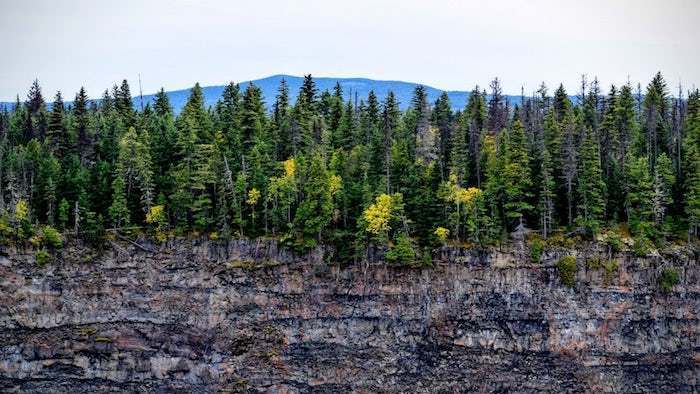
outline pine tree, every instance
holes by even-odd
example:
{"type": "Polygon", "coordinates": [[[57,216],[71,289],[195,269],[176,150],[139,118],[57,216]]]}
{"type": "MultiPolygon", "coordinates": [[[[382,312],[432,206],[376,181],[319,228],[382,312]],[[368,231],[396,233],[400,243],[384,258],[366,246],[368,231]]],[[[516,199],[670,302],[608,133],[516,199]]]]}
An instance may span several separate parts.
{"type": "Polygon", "coordinates": [[[258,87],[251,83],[245,91],[242,103],[242,111],[240,124],[241,132],[241,141],[245,153],[248,154],[257,140],[266,138],[264,132],[266,127],[265,122],[265,113],[264,104],[262,101],[262,93],[258,87]]]}
{"type": "Polygon", "coordinates": [[[387,194],[391,193],[392,188],[391,177],[391,154],[393,147],[394,135],[399,126],[400,118],[400,113],[399,104],[393,92],[389,91],[387,96],[383,105],[381,125],[383,150],[383,166],[386,185],[386,192],[387,194]]]}
{"type": "Polygon", "coordinates": [[[124,177],[124,170],[119,163],[117,165],[114,178],[112,185],[112,203],[109,209],[109,215],[113,225],[117,228],[128,225],[130,220],[126,194],[126,183],[124,177]]]}
{"type": "Polygon", "coordinates": [[[654,167],[656,159],[661,152],[666,150],[668,145],[667,129],[668,125],[666,123],[668,100],[665,82],[659,71],[647,87],[643,105],[644,109],[643,120],[644,118],[643,128],[646,144],[646,153],[648,157],[650,166],[654,167]]]}
{"type": "Polygon", "coordinates": [[[297,242],[304,247],[312,247],[321,241],[323,230],[330,223],[333,211],[332,190],[330,186],[330,177],[328,173],[322,156],[318,153],[313,153],[303,167],[301,190],[303,197],[297,209],[294,221],[294,228],[298,231],[297,242]]]}
{"type": "Polygon", "coordinates": [[[154,100],[154,105],[153,107],[157,116],[163,117],[172,116],[173,112],[168,96],[162,87],[156,94],[154,100]]]}
{"type": "MultiPolygon", "coordinates": [[[[685,187],[687,191],[685,195],[685,212],[689,227],[688,232],[689,238],[700,236],[700,104],[696,107],[689,105],[688,112],[689,118],[687,132],[684,142],[685,162],[684,164],[686,177],[685,180],[685,187]]],[[[688,104],[695,104],[692,101],[688,104]]]]}
{"type": "Polygon", "coordinates": [[[440,169],[442,178],[446,180],[448,167],[450,160],[452,146],[453,128],[453,117],[450,100],[447,92],[443,92],[436,102],[434,107],[433,116],[433,122],[438,131],[439,136],[438,141],[438,150],[440,169]]]}
{"type": "Polygon", "coordinates": [[[31,139],[36,138],[42,141],[44,140],[47,124],[45,102],[37,79],[35,79],[29,91],[25,105],[26,107],[26,116],[24,132],[24,143],[29,142],[31,139]]]}
{"type": "Polygon", "coordinates": [[[450,163],[451,173],[455,175],[458,183],[462,186],[466,185],[469,179],[470,161],[469,143],[468,139],[469,131],[470,119],[467,113],[463,111],[460,115],[455,131],[454,137],[452,143],[452,147],[450,163]]]}
{"type": "Polygon", "coordinates": [[[315,82],[310,74],[304,76],[304,80],[300,89],[299,96],[303,96],[305,105],[307,105],[307,111],[313,111],[315,110],[317,90],[315,82]]]}
{"type": "Polygon", "coordinates": [[[75,132],[77,143],[77,149],[78,155],[82,164],[85,165],[92,161],[92,137],[89,130],[90,124],[90,120],[87,106],[88,104],[88,97],[85,90],[82,86],[77,94],[73,106],[73,114],[75,121],[75,132]]]}
{"type": "Polygon", "coordinates": [[[214,140],[213,129],[213,123],[209,114],[204,105],[204,95],[199,83],[196,83],[191,92],[187,102],[183,108],[176,124],[179,132],[183,133],[186,128],[194,128],[197,137],[197,141],[210,142],[214,140]]]}
{"type": "Polygon", "coordinates": [[[605,184],[603,180],[600,164],[600,157],[597,143],[590,127],[586,127],[585,135],[581,148],[580,159],[579,164],[577,189],[579,201],[578,208],[579,213],[577,222],[581,225],[595,232],[600,228],[601,222],[604,218],[605,208],[605,203],[604,199],[605,191],[605,184]]]}
{"type": "Polygon", "coordinates": [[[505,128],[507,123],[508,113],[505,99],[502,94],[502,90],[499,79],[495,78],[490,84],[491,94],[488,104],[488,129],[491,131],[498,132],[505,128]]]}
{"type": "Polygon", "coordinates": [[[57,157],[62,158],[66,152],[69,143],[68,138],[66,125],[64,117],[65,108],[60,90],[56,95],[53,103],[48,125],[46,138],[50,151],[54,153],[57,157]]]}
{"type": "Polygon", "coordinates": [[[467,129],[467,134],[469,150],[470,164],[468,173],[470,174],[472,183],[476,183],[477,187],[481,187],[482,174],[481,163],[482,159],[481,148],[482,131],[486,125],[487,114],[485,96],[479,91],[479,87],[475,86],[471,93],[463,114],[464,120],[464,125],[467,129]]]}
{"type": "Polygon", "coordinates": [[[415,88],[412,100],[412,110],[409,123],[412,128],[412,137],[408,144],[410,144],[412,139],[414,142],[409,147],[409,151],[416,160],[425,164],[437,159],[438,140],[439,136],[436,129],[430,125],[431,111],[427,99],[427,94],[424,87],[420,85],[415,88]]]}
{"type": "Polygon", "coordinates": [[[626,161],[627,192],[626,207],[628,220],[633,231],[639,232],[645,224],[651,221],[653,216],[652,202],[653,200],[653,181],[649,171],[647,158],[643,156],[635,157],[630,156],[626,161]]]}
{"type": "Polygon", "coordinates": [[[553,175],[551,157],[547,148],[544,148],[542,152],[541,166],[540,170],[541,182],[539,192],[539,208],[541,228],[543,237],[546,239],[556,225],[555,212],[555,206],[556,188],[555,179],[553,175]]]}
{"type": "Polygon", "coordinates": [[[564,187],[567,205],[567,217],[569,226],[573,225],[574,195],[574,188],[577,175],[578,165],[578,160],[576,146],[576,126],[574,123],[573,115],[569,114],[564,120],[564,130],[560,153],[561,161],[561,175],[564,182],[564,187]]]}
{"type": "Polygon", "coordinates": [[[136,114],[134,109],[129,85],[125,78],[122,82],[120,87],[114,87],[114,95],[115,107],[122,119],[122,121],[126,127],[136,126],[136,114]]]}
{"type": "Polygon", "coordinates": [[[278,142],[276,149],[276,157],[283,160],[289,158],[292,153],[291,144],[289,108],[289,90],[285,79],[281,79],[277,95],[273,109],[273,122],[274,126],[277,130],[275,134],[278,142]]]}
{"type": "Polygon", "coordinates": [[[504,180],[504,202],[505,216],[509,219],[515,219],[522,223],[525,215],[529,214],[533,207],[530,203],[530,198],[533,196],[532,191],[532,181],[530,171],[530,160],[528,154],[528,149],[523,127],[519,120],[516,120],[512,126],[505,141],[505,162],[502,176],[504,180]]]}
{"type": "Polygon", "coordinates": [[[665,153],[661,153],[657,159],[654,173],[653,190],[654,188],[653,205],[654,220],[657,226],[665,227],[664,223],[667,211],[673,202],[672,193],[672,188],[675,183],[675,178],[672,161],[665,153]]]}

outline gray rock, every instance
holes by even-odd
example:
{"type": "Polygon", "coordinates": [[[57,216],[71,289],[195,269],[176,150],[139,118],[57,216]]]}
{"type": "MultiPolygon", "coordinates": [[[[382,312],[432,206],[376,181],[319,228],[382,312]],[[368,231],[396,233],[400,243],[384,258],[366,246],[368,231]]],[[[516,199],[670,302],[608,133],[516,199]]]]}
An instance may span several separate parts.
{"type": "Polygon", "coordinates": [[[596,250],[578,250],[577,286],[572,289],[561,285],[555,265],[560,256],[574,251],[547,251],[541,264],[532,264],[522,249],[484,250],[442,247],[434,253],[434,268],[414,269],[384,265],[381,250],[372,250],[370,262],[342,267],[326,265],[322,248],[299,256],[269,240],[195,240],[173,239],[162,245],[139,241],[154,252],[116,243],[101,253],[75,245],[68,246],[54,264],[40,270],[29,251],[8,250],[0,260],[0,392],[333,392],[663,392],[688,393],[700,391],[700,275],[697,258],[681,249],[654,257],[618,256],[620,267],[612,273],[586,265],[586,256],[596,250]],[[661,293],[656,282],[661,268],[672,265],[680,272],[681,282],[668,293],[661,293]]]}

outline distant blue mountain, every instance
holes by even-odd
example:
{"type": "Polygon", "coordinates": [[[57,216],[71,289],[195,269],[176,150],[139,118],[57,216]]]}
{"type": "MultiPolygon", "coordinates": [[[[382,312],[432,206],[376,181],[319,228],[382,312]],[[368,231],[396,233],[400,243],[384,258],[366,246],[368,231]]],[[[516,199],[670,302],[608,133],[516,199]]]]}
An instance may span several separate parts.
{"type": "MultiPolygon", "coordinates": [[[[393,91],[396,96],[401,108],[405,109],[409,106],[414,90],[420,84],[411,82],[375,80],[363,78],[341,78],[313,77],[319,93],[325,90],[332,91],[337,81],[342,86],[345,100],[352,99],[357,95],[358,100],[365,100],[370,91],[374,91],[380,101],[386,97],[389,91],[393,91]]],[[[276,96],[279,85],[282,79],[286,80],[290,93],[290,98],[293,104],[303,81],[303,77],[284,75],[276,75],[268,77],[239,83],[242,92],[251,82],[261,89],[268,109],[272,107],[276,96]]],[[[179,113],[184,106],[190,94],[190,89],[183,89],[166,92],[176,113],[179,113]]],[[[202,87],[206,106],[214,106],[222,95],[225,85],[202,87]]],[[[469,91],[447,91],[453,110],[464,109],[469,96],[469,91]]],[[[423,84],[427,92],[429,101],[433,103],[443,91],[423,84]]],[[[521,100],[521,96],[505,96],[511,104],[518,104],[521,100]]],[[[143,105],[153,102],[155,94],[143,95],[143,105]]],[[[134,97],[134,105],[140,108],[140,98],[134,97]]],[[[0,103],[0,106],[5,105],[9,108],[13,107],[15,103],[0,103]]]]}

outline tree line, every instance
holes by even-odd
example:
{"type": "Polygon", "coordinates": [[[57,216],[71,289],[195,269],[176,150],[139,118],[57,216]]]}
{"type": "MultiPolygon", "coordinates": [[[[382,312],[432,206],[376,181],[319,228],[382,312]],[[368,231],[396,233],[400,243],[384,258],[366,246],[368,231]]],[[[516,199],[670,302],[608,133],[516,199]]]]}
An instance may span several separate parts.
{"type": "Polygon", "coordinates": [[[389,261],[414,262],[429,258],[424,251],[443,243],[489,245],[505,241],[513,231],[534,231],[542,238],[575,234],[588,238],[617,232],[630,235],[638,245],[660,245],[673,239],[697,240],[700,223],[700,94],[698,90],[672,95],[659,72],[644,89],[626,84],[603,93],[597,81],[583,81],[577,96],[570,96],[561,84],[551,95],[545,85],[513,106],[504,98],[498,78],[486,89],[474,87],[464,108],[454,112],[446,92],[431,104],[423,86],[416,87],[408,109],[402,112],[392,91],[381,103],[373,92],[361,101],[345,100],[340,84],[331,91],[319,92],[311,75],[306,76],[294,103],[284,79],[269,112],[259,88],[252,83],[244,90],[231,82],[214,107],[206,107],[201,87],[196,83],[183,110],[176,116],[163,89],[142,110],[135,109],[127,80],[91,101],[83,87],[69,106],[58,91],[49,110],[37,80],[31,87],[26,101],[0,111],[0,233],[5,241],[23,242],[56,229],[100,245],[106,228],[138,227],[162,240],[171,234],[206,233],[213,237],[274,237],[299,250],[322,244],[333,245],[338,260],[361,259],[369,245],[385,246],[389,261]]]}

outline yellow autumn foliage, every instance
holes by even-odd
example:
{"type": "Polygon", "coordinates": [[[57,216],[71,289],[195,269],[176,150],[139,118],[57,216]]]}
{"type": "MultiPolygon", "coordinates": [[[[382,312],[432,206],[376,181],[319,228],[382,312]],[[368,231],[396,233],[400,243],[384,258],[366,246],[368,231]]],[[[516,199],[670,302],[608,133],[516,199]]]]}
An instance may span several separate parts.
{"type": "Polygon", "coordinates": [[[165,216],[164,205],[155,205],[150,208],[149,212],[147,212],[146,217],[146,222],[149,224],[159,224],[165,221],[166,217],[165,216]]]}
{"type": "Polygon", "coordinates": [[[434,234],[440,239],[440,241],[444,243],[446,241],[448,236],[449,236],[450,232],[447,228],[442,227],[438,227],[434,230],[434,234]]]}
{"type": "Polygon", "coordinates": [[[329,190],[331,194],[331,195],[335,195],[342,187],[342,180],[340,176],[336,175],[332,175],[329,179],[329,190]]]}
{"type": "Polygon", "coordinates": [[[392,205],[392,197],[386,194],[382,194],[377,196],[374,204],[372,204],[363,211],[363,216],[367,224],[366,227],[366,231],[375,235],[383,233],[389,230],[389,224],[391,216],[392,205]]]}
{"type": "Polygon", "coordinates": [[[22,221],[28,219],[29,211],[29,207],[26,201],[22,199],[20,199],[17,203],[15,207],[15,219],[18,221],[22,221]]]}
{"type": "Polygon", "coordinates": [[[248,193],[248,198],[245,202],[249,205],[255,205],[259,201],[261,194],[259,190],[255,188],[252,188],[248,193]]]}
{"type": "Polygon", "coordinates": [[[294,158],[290,158],[290,159],[284,161],[283,164],[284,169],[286,178],[292,178],[295,176],[296,170],[296,163],[294,158]]]}

